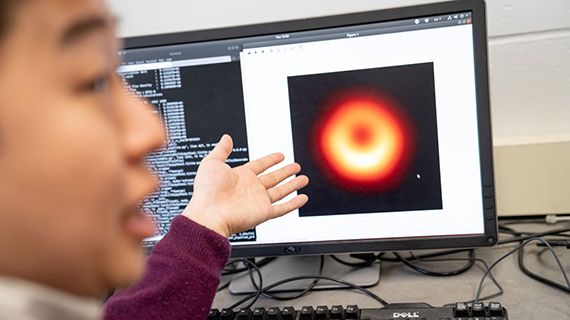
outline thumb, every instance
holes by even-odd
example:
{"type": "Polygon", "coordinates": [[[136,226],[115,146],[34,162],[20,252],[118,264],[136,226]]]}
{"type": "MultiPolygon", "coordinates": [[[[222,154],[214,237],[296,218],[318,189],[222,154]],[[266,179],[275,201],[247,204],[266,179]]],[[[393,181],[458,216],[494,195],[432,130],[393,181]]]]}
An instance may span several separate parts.
{"type": "Polygon", "coordinates": [[[233,147],[233,143],[231,138],[228,134],[224,134],[216,146],[210,153],[208,156],[209,157],[216,159],[223,162],[226,160],[232,151],[233,147]]]}

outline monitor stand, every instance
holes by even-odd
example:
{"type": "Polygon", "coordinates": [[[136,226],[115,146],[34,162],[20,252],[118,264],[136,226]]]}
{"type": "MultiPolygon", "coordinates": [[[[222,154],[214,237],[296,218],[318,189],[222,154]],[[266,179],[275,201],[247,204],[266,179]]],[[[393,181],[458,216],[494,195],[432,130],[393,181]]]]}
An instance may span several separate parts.
{"type": "MultiPolygon", "coordinates": [[[[262,274],[264,287],[284,279],[298,276],[317,275],[320,264],[320,256],[295,256],[291,257],[281,257],[260,268],[262,274]]],[[[333,278],[346,281],[362,287],[371,287],[378,283],[380,276],[380,265],[377,263],[362,267],[353,267],[342,264],[334,260],[329,256],[325,256],[324,265],[322,275],[333,278]]],[[[233,294],[243,294],[254,293],[257,291],[252,283],[248,272],[243,272],[233,276],[229,286],[229,291],[233,294]]],[[[309,279],[286,283],[267,292],[282,292],[299,291],[304,289],[312,283],[313,279],[309,279]]],[[[347,288],[344,285],[326,280],[320,280],[313,290],[321,290],[347,288]]],[[[346,255],[339,255],[338,257],[344,260],[355,261],[346,255]]],[[[257,274],[253,271],[254,279],[258,279],[257,274]]]]}

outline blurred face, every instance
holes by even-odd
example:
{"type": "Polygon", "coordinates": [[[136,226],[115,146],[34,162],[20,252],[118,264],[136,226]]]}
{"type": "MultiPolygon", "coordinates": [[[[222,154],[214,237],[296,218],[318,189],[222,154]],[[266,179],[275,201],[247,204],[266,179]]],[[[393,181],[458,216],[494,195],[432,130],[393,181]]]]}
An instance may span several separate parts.
{"type": "Polygon", "coordinates": [[[139,202],[157,187],[157,179],[145,166],[144,156],[162,145],[164,137],[161,123],[148,106],[142,105],[128,95],[115,73],[117,65],[117,48],[112,18],[101,0],[27,0],[13,12],[10,28],[0,41],[0,253],[0,274],[15,276],[39,282],[77,294],[95,296],[114,286],[124,285],[137,279],[143,271],[143,256],[139,242],[153,233],[152,221],[138,210],[139,202]]]}

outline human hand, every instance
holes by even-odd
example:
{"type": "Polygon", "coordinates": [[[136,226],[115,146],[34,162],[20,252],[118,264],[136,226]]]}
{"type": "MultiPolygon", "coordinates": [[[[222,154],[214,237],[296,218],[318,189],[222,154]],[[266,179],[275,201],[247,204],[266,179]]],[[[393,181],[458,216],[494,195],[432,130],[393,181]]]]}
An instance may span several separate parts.
{"type": "Polygon", "coordinates": [[[202,161],[198,169],[194,184],[194,192],[190,202],[184,211],[183,215],[225,237],[238,232],[248,230],[263,222],[283,215],[301,207],[308,201],[308,196],[300,194],[282,204],[274,204],[292,193],[297,191],[308,184],[308,178],[303,175],[297,177],[281,185],[280,183],[298,173],[301,169],[299,164],[294,163],[272,172],[263,174],[268,169],[283,161],[284,157],[281,153],[275,153],[232,169],[225,161],[232,151],[233,145],[230,135],[224,135],[214,149],[202,161]]]}

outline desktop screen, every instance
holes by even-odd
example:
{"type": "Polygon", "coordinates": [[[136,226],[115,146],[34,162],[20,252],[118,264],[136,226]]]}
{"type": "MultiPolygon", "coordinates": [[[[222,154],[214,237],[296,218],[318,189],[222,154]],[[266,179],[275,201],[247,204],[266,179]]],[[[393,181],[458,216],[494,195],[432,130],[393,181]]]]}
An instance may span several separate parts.
{"type": "MultiPolygon", "coordinates": [[[[133,92],[155,106],[168,131],[168,143],[165,149],[149,156],[148,161],[162,179],[162,188],[144,202],[144,206],[154,217],[157,223],[156,236],[148,241],[158,241],[168,230],[171,220],[182,211],[192,196],[194,178],[201,159],[209,152],[224,132],[230,134],[234,141],[234,149],[227,162],[231,166],[237,166],[273,152],[283,152],[286,163],[298,162],[312,182],[300,192],[308,194],[309,202],[300,209],[229,238],[234,249],[268,247],[283,244],[307,244],[372,241],[377,239],[410,240],[484,236],[490,233],[486,215],[483,174],[480,145],[491,141],[481,141],[480,100],[478,103],[474,27],[476,17],[471,10],[465,10],[381,21],[268,34],[261,27],[258,34],[213,40],[187,41],[180,35],[174,44],[163,38],[160,45],[128,46],[120,52],[123,63],[118,70],[133,92]]],[[[295,253],[295,246],[287,246],[285,252],[295,253]]]]}

